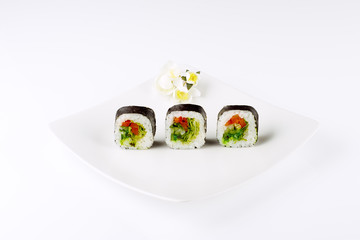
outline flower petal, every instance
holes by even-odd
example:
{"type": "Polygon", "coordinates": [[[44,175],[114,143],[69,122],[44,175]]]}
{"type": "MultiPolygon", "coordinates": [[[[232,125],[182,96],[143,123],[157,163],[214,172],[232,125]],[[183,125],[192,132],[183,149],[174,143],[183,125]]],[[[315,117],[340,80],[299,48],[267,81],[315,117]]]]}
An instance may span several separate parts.
{"type": "Polygon", "coordinates": [[[189,94],[190,94],[194,97],[200,97],[201,96],[201,92],[197,89],[198,88],[192,87],[189,92],[189,94]]]}
{"type": "Polygon", "coordinates": [[[186,94],[189,90],[187,89],[186,82],[182,79],[179,77],[175,79],[174,78],[173,83],[176,89],[181,91],[182,92],[186,92],[186,94]]]}
{"type": "Polygon", "coordinates": [[[164,76],[159,76],[156,81],[156,86],[159,91],[165,94],[170,94],[174,89],[175,88],[172,82],[172,80],[168,78],[169,77],[162,75],[164,76]]]}
{"type": "Polygon", "coordinates": [[[161,68],[159,76],[160,75],[166,74],[168,73],[172,70],[175,70],[180,71],[180,70],[179,66],[175,63],[171,61],[169,61],[161,68]]]}
{"type": "Polygon", "coordinates": [[[160,74],[157,76],[156,81],[156,86],[158,90],[164,94],[171,94],[175,88],[173,84],[173,80],[180,74],[180,69],[178,65],[170,61],[164,65],[160,71],[160,74]]]}

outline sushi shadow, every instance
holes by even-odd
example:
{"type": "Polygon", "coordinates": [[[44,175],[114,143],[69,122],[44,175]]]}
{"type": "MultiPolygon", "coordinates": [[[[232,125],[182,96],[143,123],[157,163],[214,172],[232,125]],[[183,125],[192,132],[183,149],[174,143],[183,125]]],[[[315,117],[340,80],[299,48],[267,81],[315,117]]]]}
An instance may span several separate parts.
{"type": "Polygon", "coordinates": [[[217,139],[213,138],[206,138],[205,144],[204,144],[203,148],[211,148],[219,146],[221,146],[218,141],[217,139]]]}
{"type": "Polygon", "coordinates": [[[152,148],[159,148],[167,146],[166,145],[165,141],[159,141],[155,140],[153,143],[152,148]]]}
{"type": "Polygon", "coordinates": [[[258,138],[258,140],[256,144],[257,145],[261,145],[265,144],[270,141],[270,140],[274,138],[275,134],[272,132],[270,132],[263,135],[260,135],[258,138]]]}
{"type": "Polygon", "coordinates": [[[219,144],[218,140],[216,139],[211,139],[213,138],[209,139],[207,137],[205,145],[208,146],[214,146],[219,144]]]}

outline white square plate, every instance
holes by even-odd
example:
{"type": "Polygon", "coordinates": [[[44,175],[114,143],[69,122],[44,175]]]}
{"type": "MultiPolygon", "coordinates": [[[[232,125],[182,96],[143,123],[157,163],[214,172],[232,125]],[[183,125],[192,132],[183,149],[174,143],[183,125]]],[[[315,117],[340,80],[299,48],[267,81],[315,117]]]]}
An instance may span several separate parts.
{"type": "Polygon", "coordinates": [[[266,170],[278,162],[302,144],[314,134],[318,126],[316,121],[282,109],[260,100],[249,96],[218,80],[206,75],[202,74],[202,96],[194,99],[193,103],[201,105],[207,113],[208,124],[207,141],[202,148],[194,150],[173,150],[167,147],[164,140],[164,122],[167,109],[173,105],[171,101],[155,91],[152,80],[148,81],[110,101],[68,117],[56,121],[51,124],[51,128],[58,137],[66,145],[86,163],[114,181],[137,191],[164,199],[176,201],[187,201],[206,197],[220,193],[240,184],[266,170]],[[126,105],[137,105],[150,107],[155,111],[157,123],[157,130],[153,147],[148,150],[124,150],[114,144],[113,127],[117,109],[126,105]],[[219,145],[215,137],[216,129],[217,114],[223,106],[232,104],[252,105],[259,112],[259,136],[258,141],[254,147],[246,148],[226,148],[219,145]]]}

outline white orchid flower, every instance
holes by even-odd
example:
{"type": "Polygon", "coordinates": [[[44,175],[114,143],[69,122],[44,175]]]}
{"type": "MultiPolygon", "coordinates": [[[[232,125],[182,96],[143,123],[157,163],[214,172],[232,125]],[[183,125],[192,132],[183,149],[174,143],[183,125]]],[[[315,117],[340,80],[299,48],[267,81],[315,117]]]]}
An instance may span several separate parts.
{"type": "Polygon", "coordinates": [[[192,97],[199,97],[201,94],[199,90],[194,87],[199,83],[200,75],[200,71],[195,72],[187,69],[182,69],[176,64],[172,62],[168,62],[161,70],[160,73],[156,79],[156,86],[158,90],[164,94],[168,95],[172,95],[173,99],[177,102],[191,102],[192,97]]]}

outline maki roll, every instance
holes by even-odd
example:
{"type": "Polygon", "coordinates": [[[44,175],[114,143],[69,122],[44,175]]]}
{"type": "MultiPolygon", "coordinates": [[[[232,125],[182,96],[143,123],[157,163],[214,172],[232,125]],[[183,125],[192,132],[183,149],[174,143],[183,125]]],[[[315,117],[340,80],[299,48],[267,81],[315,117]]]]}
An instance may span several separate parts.
{"type": "Polygon", "coordinates": [[[192,104],[178,104],[168,109],[165,122],[165,139],[167,144],[170,148],[177,149],[190,149],[199,148],[203,146],[205,142],[206,126],[206,114],[204,110],[201,106],[192,104]]]}
{"type": "Polygon", "coordinates": [[[217,128],[217,138],[220,144],[226,147],[246,147],[253,146],[257,142],[258,136],[258,113],[253,107],[244,105],[230,105],[222,108],[218,115],[217,128]]]}
{"type": "Polygon", "coordinates": [[[116,114],[115,121],[114,131],[115,137],[115,143],[122,148],[127,149],[147,149],[151,147],[154,141],[154,137],[156,129],[156,125],[155,114],[153,110],[149,108],[140,106],[125,106],[118,109],[116,114]]]}

